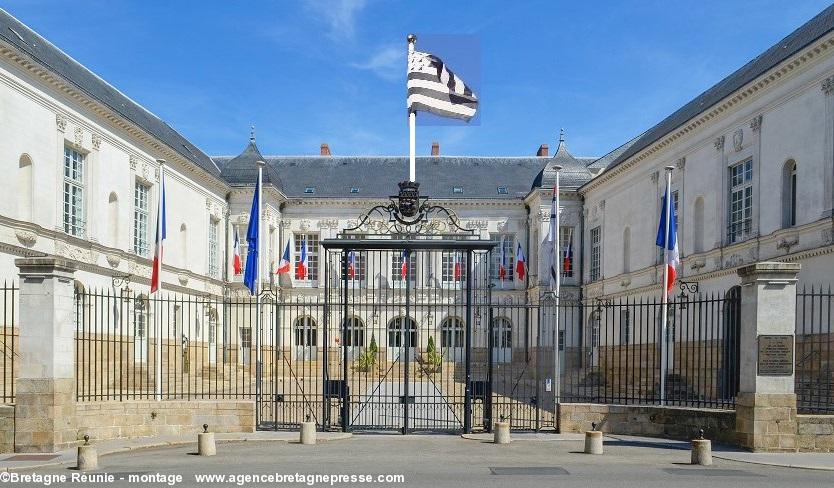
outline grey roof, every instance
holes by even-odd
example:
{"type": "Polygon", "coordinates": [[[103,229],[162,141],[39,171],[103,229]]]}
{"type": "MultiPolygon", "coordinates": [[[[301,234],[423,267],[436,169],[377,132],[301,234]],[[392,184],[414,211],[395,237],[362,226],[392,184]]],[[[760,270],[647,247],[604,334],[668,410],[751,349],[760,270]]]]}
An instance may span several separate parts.
{"type": "MultiPolygon", "coordinates": [[[[263,159],[280,177],[284,194],[290,197],[334,197],[385,198],[397,192],[397,184],[408,178],[408,158],[403,156],[267,156],[263,159]],[[314,189],[313,193],[304,193],[308,187],[314,189]],[[351,193],[351,188],[358,188],[356,193],[351,193]]],[[[421,193],[436,198],[474,198],[519,199],[529,194],[545,166],[552,159],[543,157],[480,157],[458,156],[427,156],[416,158],[417,179],[421,184],[421,193]],[[497,192],[499,187],[507,187],[507,194],[497,192]],[[454,187],[460,187],[463,193],[454,193],[454,187]]],[[[253,175],[232,168],[235,157],[214,157],[215,162],[223,168],[223,176],[231,185],[249,185],[254,181],[253,175]]],[[[590,174],[580,161],[569,162],[571,171],[566,173],[564,187],[577,187],[589,180],[590,174]]]]}
{"type": "MultiPolygon", "coordinates": [[[[221,169],[221,176],[229,183],[240,185],[254,185],[257,179],[258,170],[257,167],[257,161],[266,161],[258,149],[254,139],[252,138],[242,153],[235,157],[217,164],[221,169]]],[[[274,186],[279,190],[283,190],[283,185],[280,176],[273,165],[267,164],[263,174],[263,183],[266,185],[270,184],[274,186]]]]}
{"type": "Polygon", "coordinates": [[[586,167],[593,171],[592,173],[607,169],[609,165],[634,145],[644,134],[640,134],[632,139],[611,151],[608,154],[593,161],[586,167]]]}
{"type": "Polygon", "coordinates": [[[219,170],[208,156],[159,118],[126,96],[5,11],[0,8],[0,40],[11,45],[30,59],[66,81],[78,90],[112,110],[133,123],[187,159],[213,175],[219,176],[219,170]]]}
{"type": "Polygon", "coordinates": [[[560,185],[564,188],[577,188],[591,179],[591,173],[586,167],[586,163],[572,156],[568,151],[564,140],[561,139],[554,155],[536,176],[533,182],[533,187],[538,187],[551,188],[555,186],[556,172],[555,166],[561,166],[562,168],[560,175],[560,185]]]}
{"type": "Polygon", "coordinates": [[[647,131],[625,151],[617,157],[608,167],[613,167],[627,160],[699,114],[705,111],[731,94],[798,52],[821,37],[834,29],[834,5],[832,5],[764,52],[710,88],[647,131]]]}

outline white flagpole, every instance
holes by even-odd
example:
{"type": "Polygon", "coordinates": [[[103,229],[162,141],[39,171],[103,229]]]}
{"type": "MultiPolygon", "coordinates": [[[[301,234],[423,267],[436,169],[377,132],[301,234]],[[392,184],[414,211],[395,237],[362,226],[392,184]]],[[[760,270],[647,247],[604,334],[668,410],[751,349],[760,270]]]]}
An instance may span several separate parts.
{"type": "Polygon", "coordinates": [[[551,264],[555,272],[555,317],[553,346],[554,348],[554,371],[555,375],[554,382],[554,419],[556,419],[558,414],[557,410],[560,399],[560,380],[561,370],[560,366],[559,335],[560,331],[559,316],[559,311],[561,280],[561,268],[559,264],[560,240],[560,173],[562,166],[555,166],[556,172],[556,177],[555,198],[556,202],[555,217],[555,229],[550,230],[553,234],[552,239],[553,244],[552,257],[553,262],[551,264]]]}
{"type": "Polygon", "coordinates": [[[671,204],[671,183],[673,166],[666,166],[666,187],[664,199],[664,214],[665,218],[663,264],[662,300],[661,321],[661,367],[660,390],[660,404],[664,406],[666,398],[666,391],[667,357],[668,353],[667,348],[668,294],[667,281],[668,283],[668,265],[670,218],[671,204]]]}
{"type": "MultiPolygon", "coordinates": [[[[165,159],[157,159],[160,171],[160,184],[158,194],[157,229],[157,244],[158,248],[156,250],[159,254],[157,261],[157,268],[156,272],[159,281],[156,292],[158,298],[162,289],[162,267],[163,253],[162,238],[163,204],[165,180],[165,159]]],[[[155,347],[154,382],[154,395],[156,401],[162,401],[162,374],[161,370],[162,354],[162,318],[161,314],[162,308],[160,301],[156,300],[157,303],[156,318],[157,325],[155,347]]]]}
{"type": "Polygon", "coordinates": [[[263,169],[266,163],[263,161],[257,161],[258,170],[257,191],[258,195],[257,208],[258,229],[257,250],[257,259],[256,268],[257,272],[256,281],[256,309],[257,317],[256,352],[256,397],[260,398],[261,392],[262,370],[261,344],[262,324],[261,298],[262,286],[262,264],[263,260],[262,247],[262,194],[263,190],[262,185],[262,177],[263,169]]]}
{"type": "MultiPolygon", "coordinates": [[[[416,112],[409,109],[409,181],[416,182],[416,112]]],[[[407,36],[408,46],[408,53],[409,59],[414,50],[416,40],[416,36],[412,34],[407,36]]]]}

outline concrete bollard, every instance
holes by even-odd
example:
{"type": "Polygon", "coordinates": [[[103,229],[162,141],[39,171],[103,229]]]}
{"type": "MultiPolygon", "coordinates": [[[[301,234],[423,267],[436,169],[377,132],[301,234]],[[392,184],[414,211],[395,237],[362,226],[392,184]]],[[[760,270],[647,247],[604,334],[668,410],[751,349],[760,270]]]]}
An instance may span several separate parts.
{"type": "Polygon", "coordinates": [[[89,444],[89,435],[84,436],[85,443],[77,448],[77,469],[80,471],[98,470],[98,461],[97,452],[95,448],[89,444]]]}
{"type": "Polygon", "coordinates": [[[691,440],[691,464],[696,465],[711,466],[712,464],[711,441],[704,438],[704,433],[701,429],[699,438],[691,440]]]}
{"type": "Polygon", "coordinates": [[[315,445],[317,440],[316,423],[310,420],[310,416],[307,415],[306,421],[301,423],[300,438],[300,443],[304,445],[315,445]]]}
{"type": "Polygon", "coordinates": [[[585,431],[585,445],[584,452],[587,454],[603,454],[603,433],[596,430],[596,424],[592,422],[592,431],[585,431]]]}
{"type": "Polygon", "coordinates": [[[509,444],[511,441],[510,427],[510,423],[502,420],[495,423],[494,426],[494,444],[509,444]]]}
{"type": "Polygon", "coordinates": [[[216,455],[216,447],[214,433],[212,432],[208,432],[208,424],[203,424],[204,432],[198,434],[198,455],[203,456],[212,456],[216,455]]]}

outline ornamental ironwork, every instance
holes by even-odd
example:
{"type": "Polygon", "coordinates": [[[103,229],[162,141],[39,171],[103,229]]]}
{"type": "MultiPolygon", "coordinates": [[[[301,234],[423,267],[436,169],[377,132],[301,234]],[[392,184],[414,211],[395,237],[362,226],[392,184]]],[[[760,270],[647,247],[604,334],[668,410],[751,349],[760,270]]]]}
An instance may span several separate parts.
{"type": "Polygon", "coordinates": [[[374,206],[361,216],[355,226],[345,229],[340,233],[340,237],[359,233],[375,235],[399,235],[404,236],[458,234],[466,236],[475,236],[475,229],[468,229],[461,225],[461,221],[454,211],[445,207],[431,203],[428,197],[419,195],[419,182],[404,181],[399,184],[399,194],[390,197],[390,203],[374,206]]]}

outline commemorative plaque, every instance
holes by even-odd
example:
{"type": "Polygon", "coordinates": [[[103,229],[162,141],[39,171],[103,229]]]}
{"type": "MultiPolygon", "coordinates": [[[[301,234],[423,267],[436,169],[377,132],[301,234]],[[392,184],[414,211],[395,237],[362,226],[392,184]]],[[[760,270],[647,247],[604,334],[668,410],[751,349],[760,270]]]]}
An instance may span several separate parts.
{"type": "Polygon", "coordinates": [[[793,374],[794,360],[794,337],[791,335],[760,335],[758,338],[758,363],[757,367],[759,375],[768,376],[788,376],[793,374]]]}

